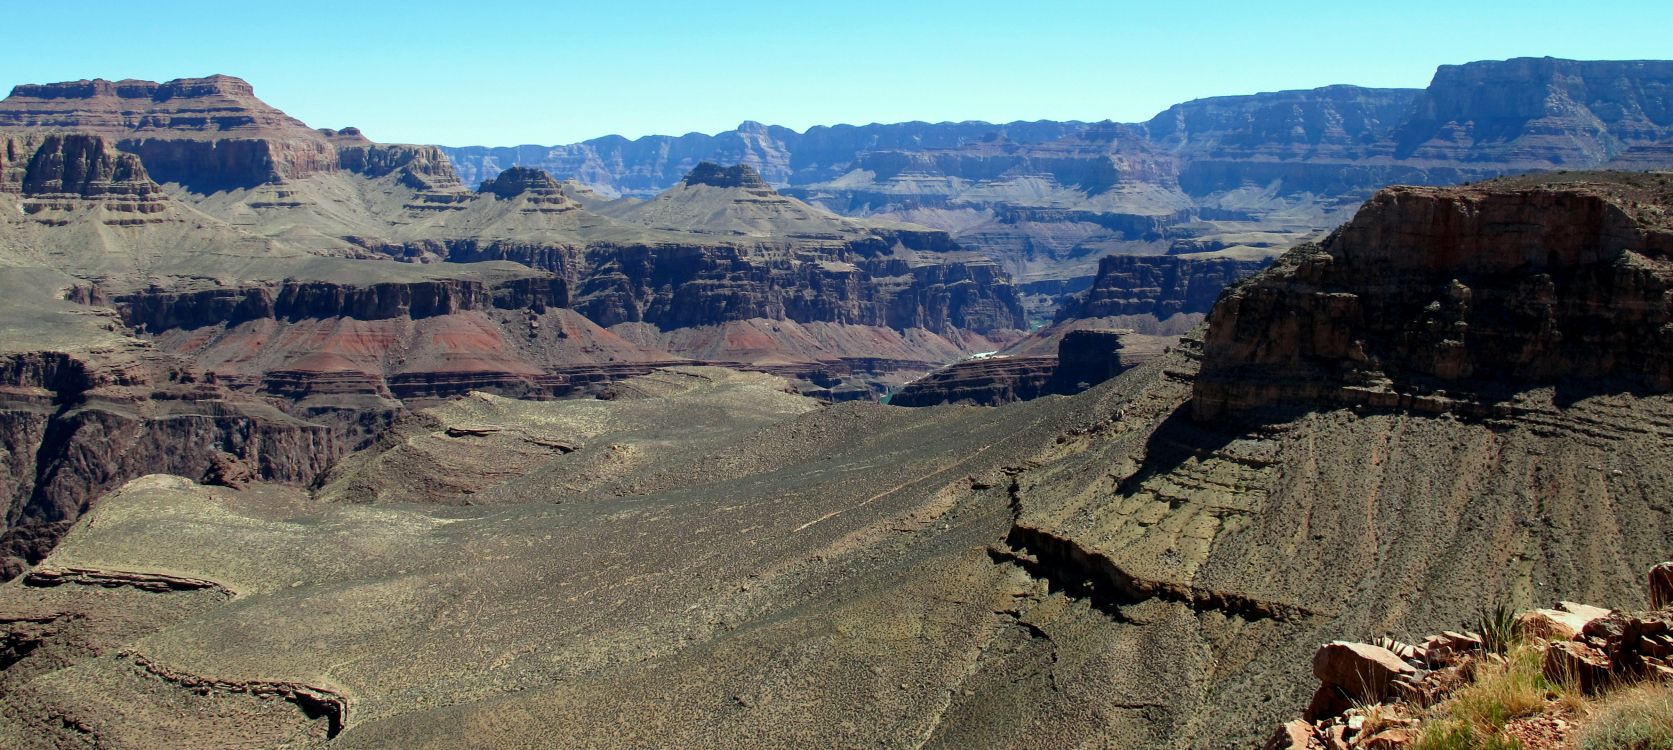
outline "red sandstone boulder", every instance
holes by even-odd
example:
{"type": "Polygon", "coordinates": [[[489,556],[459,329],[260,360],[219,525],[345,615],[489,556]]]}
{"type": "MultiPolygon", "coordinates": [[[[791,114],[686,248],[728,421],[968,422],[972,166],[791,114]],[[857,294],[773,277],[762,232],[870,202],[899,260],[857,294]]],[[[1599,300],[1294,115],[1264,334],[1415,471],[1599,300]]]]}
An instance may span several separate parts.
{"type": "Polygon", "coordinates": [[[1649,574],[1649,596],[1652,608],[1659,609],[1673,607],[1673,562],[1664,562],[1653,567],[1649,574]]]}

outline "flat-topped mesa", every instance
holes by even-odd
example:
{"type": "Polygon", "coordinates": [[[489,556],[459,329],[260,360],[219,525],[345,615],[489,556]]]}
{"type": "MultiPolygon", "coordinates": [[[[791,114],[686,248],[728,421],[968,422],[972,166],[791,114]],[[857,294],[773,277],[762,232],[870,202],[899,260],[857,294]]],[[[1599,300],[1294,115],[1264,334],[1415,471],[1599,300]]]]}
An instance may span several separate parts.
{"type": "Polygon", "coordinates": [[[565,193],[561,184],[545,171],[526,167],[511,167],[494,178],[483,182],[478,192],[493,195],[502,200],[508,200],[526,195],[527,202],[539,206],[563,206],[562,211],[579,207],[565,193]]]}
{"type": "Polygon", "coordinates": [[[722,188],[740,188],[754,190],[772,190],[771,186],[765,181],[755,169],[746,164],[737,164],[728,168],[712,162],[701,162],[688,173],[682,181],[685,186],[696,186],[703,185],[722,188]]]}
{"type": "Polygon", "coordinates": [[[1320,245],[1299,246],[1270,270],[1226,293],[1211,313],[1202,369],[1195,386],[1194,413],[1200,420],[1343,404],[1492,416],[1501,402],[1528,388],[1555,384],[1571,390],[1673,390],[1673,294],[1673,178],[1655,174],[1579,173],[1514,178],[1455,188],[1394,187],[1380,192],[1352,220],[1320,245]]]}
{"type": "Polygon", "coordinates": [[[108,81],[101,79],[54,84],[17,86],[0,105],[0,128],[94,133],[111,138],[121,150],[138,155],[157,182],[177,182],[199,193],[242,188],[338,170],[337,154],[325,136],[255,97],[251,85],[241,79],[221,75],[156,83],[136,80],[108,81]]]}

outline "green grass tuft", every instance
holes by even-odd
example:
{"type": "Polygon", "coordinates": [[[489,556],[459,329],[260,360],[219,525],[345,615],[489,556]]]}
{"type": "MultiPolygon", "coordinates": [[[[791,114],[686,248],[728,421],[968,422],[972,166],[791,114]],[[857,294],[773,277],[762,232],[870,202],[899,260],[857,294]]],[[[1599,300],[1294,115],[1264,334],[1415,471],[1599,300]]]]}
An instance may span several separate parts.
{"type": "Polygon", "coordinates": [[[1583,750],[1673,750],[1673,689],[1665,684],[1648,683],[1613,694],[1599,706],[1593,717],[1580,732],[1578,746],[1583,750]]]}

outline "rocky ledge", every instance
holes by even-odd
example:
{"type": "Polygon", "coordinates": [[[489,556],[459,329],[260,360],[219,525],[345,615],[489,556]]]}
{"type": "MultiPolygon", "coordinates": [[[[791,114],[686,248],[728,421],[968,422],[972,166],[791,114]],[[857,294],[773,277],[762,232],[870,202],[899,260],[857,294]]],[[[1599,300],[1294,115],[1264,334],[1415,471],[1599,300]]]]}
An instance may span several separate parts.
{"type": "Polygon", "coordinates": [[[1233,282],[1256,273],[1268,265],[1269,259],[1250,260],[1215,256],[1164,255],[1160,256],[1109,256],[1102,259],[1091,288],[1076,301],[1064,306],[1057,316],[1058,321],[1074,319],[1138,315],[1150,315],[1162,320],[1181,313],[1207,313],[1223,290],[1233,282]]]}
{"type": "Polygon", "coordinates": [[[1395,187],[1380,192],[1348,223],[1320,244],[1299,246],[1258,277],[1229,291],[1211,313],[1203,366],[1195,387],[1195,417],[1249,416],[1325,403],[1365,407],[1492,416],[1510,395],[1533,385],[1657,392],[1673,390],[1673,205],[1673,176],[1651,174],[1561,173],[1448,188],[1395,187]]]}

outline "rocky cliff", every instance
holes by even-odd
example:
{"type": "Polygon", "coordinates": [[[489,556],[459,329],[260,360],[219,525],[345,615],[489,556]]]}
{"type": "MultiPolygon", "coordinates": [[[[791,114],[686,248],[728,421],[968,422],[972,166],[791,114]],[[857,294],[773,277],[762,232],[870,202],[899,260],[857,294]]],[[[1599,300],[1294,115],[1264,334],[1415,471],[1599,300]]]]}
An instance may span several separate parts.
{"type": "Polygon", "coordinates": [[[1673,61],[1609,61],[1585,62],[1547,58],[1522,58],[1501,62],[1483,62],[1442,66],[1394,135],[1395,156],[1402,159],[1502,165],[1511,169],[1596,167],[1633,152],[1663,146],[1673,134],[1673,61]]]}
{"type": "Polygon", "coordinates": [[[1665,391],[1673,387],[1668,289],[1673,282],[1673,230],[1660,207],[1673,204],[1673,187],[1667,176],[1571,173],[1547,178],[1519,178],[1460,188],[1394,188],[1381,192],[1350,222],[1321,243],[1295,249],[1270,271],[1228,293],[1211,315],[1203,368],[1194,401],[1199,419],[1322,402],[1488,414],[1511,393],[1537,386],[1665,391]]]}
{"type": "Polygon", "coordinates": [[[1264,268],[1269,261],[1202,254],[1198,255],[1134,256],[1109,256],[1100,261],[1098,272],[1090,289],[1061,308],[1058,321],[1147,314],[1161,321],[1180,314],[1202,314],[1208,312],[1220,294],[1227,286],[1264,268]]]}
{"type": "MultiPolygon", "coordinates": [[[[126,480],[161,467],[188,476],[203,477],[217,457],[237,463],[251,478],[305,485],[314,479],[360,439],[350,432],[291,416],[262,400],[233,393],[180,358],[164,355],[138,342],[113,340],[104,349],[0,352],[0,485],[4,524],[0,526],[0,577],[10,578],[51,551],[61,534],[105,492],[126,480]]],[[[369,426],[377,416],[367,415],[369,426]]]]}
{"type": "Polygon", "coordinates": [[[51,224],[53,209],[72,208],[92,202],[109,212],[125,215],[122,219],[106,219],[107,223],[144,223],[150,215],[164,212],[167,200],[158,184],[152,181],[140,160],[135,156],[117,151],[102,136],[66,134],[26,134],[0,137],[0,192],[15,193],[24,197],[21,207],[24,213],[33,215],[47,213],[39,219],[51,224]]]}
{"type": "Polygon", "coordinates": [[[161,83],[136,80],[109,81],[100,79],[61,83],[17,86],[0,105],[0,130],[58,131],[102,135],[122,151],[136,155],[159,183],[178,183],[197,193],[207,193],[303,178],[344,169],[376,177],[398,171],[417,188],[456,189],[461,185],[441,150],[431,146],[391,146],[372,143],[356,129],[316,131],[257,98],[250,83],[230,76],[218,75],[202,78],[183,78],[161,83]]]}

